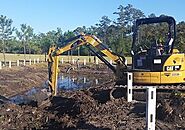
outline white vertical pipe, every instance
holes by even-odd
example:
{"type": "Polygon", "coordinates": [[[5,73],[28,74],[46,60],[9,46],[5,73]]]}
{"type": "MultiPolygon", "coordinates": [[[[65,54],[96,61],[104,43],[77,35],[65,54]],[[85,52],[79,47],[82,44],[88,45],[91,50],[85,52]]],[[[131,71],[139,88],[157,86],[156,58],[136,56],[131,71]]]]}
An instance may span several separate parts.
{"type": "Polygon", "coordinates": [[[95,79],[95,83],[97,86],[98,82],[98,79],[95,79]]]}
{"type": "Polygon", "coordinates": [[[23,64],[25,67],[26,63],[26,60],[24,58],[24,62],[23,64]]]}
{"type": "Polygon", "coordinates": [[[9,61],[9,68],[11,68],[11,61],[9,61]]]}
{"type": "Polygon", "coordinates": [[[19,66],[19,60],[17,60],[17,66],[19,66]]]}
{"type": "Polygon", "coordinates": [[[39,58],[37,58],[37,63],[39,63],[39,58]]]}
{"type": "Polygon", "coordinates": [[[31,59],[29,59],[29,65],[31,65],[31,59]]]}
{"type": "Polygon", "coordinates": [[[63,81],[64,77],[63,74],[61,78],[63,81]]]}
{"type": "Polygon", "coordinates": [[[155,126],[156,110],[156,88],[154,87],[147,87],[147,97],[146,112],[146,129],[149,130],[155,130],[155,126]]]}
{"type": "Polygon", "coordinates": [[[2,62],[0,60],[0,69],[2,69],[2,62]]]}
{"type": "Polygon", "coordinates": [[[132,73],[131,72],[127,72],[127,101],[130,102],[132,101],[132,90],[133,80],[132,73]]]}
{"type": "Polygon", "coordinates": [[[61,60],[62,65],[64,62],[63,57],[61,60]]]}
{"type": "Polygon", "coordinates": [[[84,83],[86,83],[86,77],[84,77],[84,83]]]}
{"type": "Polygon", "coordinates": [[[34,58],[34,64],[36,64],[36,60],[34,58]]]}
{"type": "Polygon", "coordinates": [[[84,67],[86,64],[86,59],[84,59],[84,67]]]}

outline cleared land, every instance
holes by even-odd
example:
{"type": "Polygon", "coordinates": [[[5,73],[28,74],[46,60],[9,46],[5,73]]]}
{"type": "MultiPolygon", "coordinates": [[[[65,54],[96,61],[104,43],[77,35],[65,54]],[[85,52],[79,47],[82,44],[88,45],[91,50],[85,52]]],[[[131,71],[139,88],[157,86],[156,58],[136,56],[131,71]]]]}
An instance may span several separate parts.
{"type": "MultiPolygon", "coordinates": [[[[67,74],[66,71],[73,66],[75,69],[71,69],[68,74],[74,77],[74,83],[76,83],[78,79],[76,78],[82,75],[86,77],[90,77],[95,79],[99,78],[99,84],[92,83],[88,88],[77,90],[60,91],[57,97],[50,98],[49,102],[45,102],[45,104],[39,105],[37,100],[35,100],[29,104],[24,104],[16,105],[5,101],[2,95],[9,97],[11,95],[19,94],[33,87],[41,87],[45,83],[45,79],[47,79],[47,64],[39,64],[37,65],[28,66],[24,68],[18,67],[1,71],[1,77],[0,84],[1,88],[0,105],[0,128],[3,129],[107,129],[105,130],[114,129],[120,129],[141,130],[145,129],[146,124],[145,123],[145,95],[142,93],[134,93],[134,98],[137,102],[128,103],[125,98],[125,90],[119,87],[115,88],[113,73],[102,64],[85,66],[81,65],[77,70],[74,65],[68,64],[63,64],[60,68],[61,72],[67,74]]],[[[175,97],[170,94],[164,95],[158,92],[157,97],[157,113],[156,130],[185,130],[185,98],[175,97]]],[[[43,96],[35,95],[36,99],[42,98],[43,96]]]]}

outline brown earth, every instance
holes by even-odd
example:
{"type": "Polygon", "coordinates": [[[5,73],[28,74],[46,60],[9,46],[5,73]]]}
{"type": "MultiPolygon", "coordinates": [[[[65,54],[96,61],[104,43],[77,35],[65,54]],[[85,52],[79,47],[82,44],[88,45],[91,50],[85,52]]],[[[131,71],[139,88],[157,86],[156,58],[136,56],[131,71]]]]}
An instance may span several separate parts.
{"type": "MultiPolygon", "coordinates": [[[[61,71],[64,72],[68,71],[71,75],[78,76],[81,74],[91,77],[102,79],[104,82],[97,85],[93,84],[87,89],[72,91],[61,91],[58,96],[51,98],[50,96],[50,101],[46,100],[45,103],[39,106],[21,105],[17,105],[10,103],[2,103],[0,111],[0,129],[63,129],[112,129],[135,130],[141,130],[145,129],[145,101],[136,101],[129,103],[125,100],[125,90],[122,88],[114,88],[114,79],[113,75],[104,65],[98,66],[83,67],[73,70],[72,68],[69,72],[70,65],[61,66],[61,71]]],[[[16,68],[0,71],[2,82],[0,81],[1,92],[0,93],[1,96],[7,96],[14,95],[27,90],[34,86],[42,86],[46,80],[47,76],[47,66],[44,64],[39,65],[16,68]]],[[[170,96],[163,97],[162,94],[158,93],[157,97],[161,97],[157,101],[157,113],[156,130],[185,130],[185,99],[181,97],[168,95],[170,96]]],[[[139,98],[144,97],[144,94],[139,95],[139,93],[134,92],[134,99],[139,100],[139,98]]]]}
{"type": "Polygon", "coordinates": [[[9,97],[25,91],[33,87],[37,87],[42,85],[47,78],[47,65],[43,63],[44,64],[37,64],[29,66],[20,67],[4,68],[1,70],[0,71],[0,95],[2,96],[9,97]]]}

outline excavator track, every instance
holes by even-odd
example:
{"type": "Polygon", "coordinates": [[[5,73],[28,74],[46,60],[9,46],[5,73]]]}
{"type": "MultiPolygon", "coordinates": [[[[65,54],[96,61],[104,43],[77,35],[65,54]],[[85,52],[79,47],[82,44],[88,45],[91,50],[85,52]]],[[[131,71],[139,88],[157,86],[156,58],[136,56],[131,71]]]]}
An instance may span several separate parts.
{"type": "MultiPolygon", "coordinates": [[[[179,84],[177,85],[133,85],[133,89],[137,91],[142,90],[144,90],[148,87],[156,87],[157,91],[163,91],[167,92],[176,91],[181,91],[185,92],[185,84],[179,84]]],[[[127,88],[127,85],[117,85],[114,87],[120,87],[127,88]]]]}

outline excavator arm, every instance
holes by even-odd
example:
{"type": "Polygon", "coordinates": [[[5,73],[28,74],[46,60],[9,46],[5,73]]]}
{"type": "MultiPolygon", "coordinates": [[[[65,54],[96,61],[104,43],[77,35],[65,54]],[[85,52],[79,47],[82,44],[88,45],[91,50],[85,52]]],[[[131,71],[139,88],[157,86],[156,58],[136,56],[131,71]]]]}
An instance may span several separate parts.
{"type": "Polygon", "coordinates": [[[80,46],[86,46],[102,61],[117,75],[120,75],[120,72],[124,72],[119,70],[121,69],[119,68],[126,68],[125,59],[124,57],[114,53],[99,40],[96,36],[92,35],[89,35],[81,34],[77,36],[70,39],[66,41],[66,45],[64,47],[60,48],[53,46],[49,49],[48,56],[48,62],[49,80],[49,86],[51,90],[52,94],[52,95],[56,95],[57,91],[57,87],[58,71],[58,57],[65,52],[70,50],[75,49],[80,46]],[[117,68],[116,68],[109,63],[101,54],[93,49],[94,48],[95,48],[115,62],[117,66],[117,68]]]}

